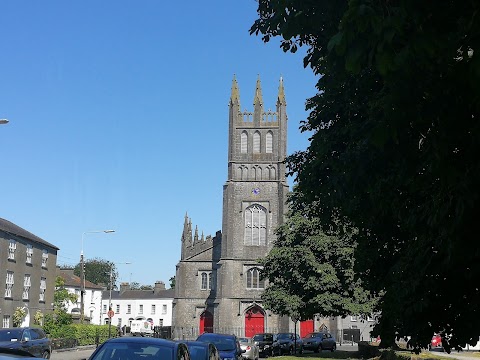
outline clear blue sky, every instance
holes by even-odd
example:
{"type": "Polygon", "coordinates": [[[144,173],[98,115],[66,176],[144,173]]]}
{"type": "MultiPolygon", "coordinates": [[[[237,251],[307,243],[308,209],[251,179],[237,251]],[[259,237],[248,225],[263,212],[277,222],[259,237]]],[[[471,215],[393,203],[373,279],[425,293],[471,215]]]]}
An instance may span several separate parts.
{"type": "Polygon", "coordinates": [[[91,230],[115,229],[115,234],[90,234],[85,236],[84,251],[86,259],[98,257],[115,262],[132,262],[132,265],[118,265],[120,280],[151,284],[158,280],[168,282],[180,257],[180,240],[185,212],[205,235],[221,230],[222,212],[222,187],[227,177],[228,103],[232,78],[236,74],[240,89],[242,107],[251,110],[257,74],[261,77],[265,107],[274,109],[280,75],[284,78],[289,120],[288,152],[306,148],[309,136],[298,131],[300,121],[306,119],[305,100],[315,94],[315,78],[311,70],[303,68],[303,53],[285,54],[278,46],[278,40],[264,45],[260,37],[250,36],[248,30],[256,18],[256,0],[188,0],[180,1],[140,0],[28,1],[0,1],[0,21],[2,28],[0,39],[0,118],[9,118],[10,124],[0,126],[0,216],[20,226],[59,247],[58,264],[74,265],[79,261],[82,233],[91,230]]]}

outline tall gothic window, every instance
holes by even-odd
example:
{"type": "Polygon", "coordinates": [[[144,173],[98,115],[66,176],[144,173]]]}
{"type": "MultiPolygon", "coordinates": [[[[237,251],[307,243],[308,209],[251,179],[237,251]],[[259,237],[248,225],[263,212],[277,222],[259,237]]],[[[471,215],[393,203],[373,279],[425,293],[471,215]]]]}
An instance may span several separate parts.
{"type": "Polygon", "coordinates": [[[213,280],[211,271],[205,271],[201,273],[201,290],[211,290],[212,288],[212,282],[213,280]]]}
{"type": "Polygon", "coordinates": [[[241,153],[247,153],[248,151],[248,135],[246,131],[243,131],[241,134],[241,153]]]}
{"type": "Polygon", "coordinates": [[[245,212],[245,223],[244,244],[257,246],[266,245],[266,209],[259,205],[255,204],[247,208],[245,212]]]}
{"type": "Polygon", "coordinates": [[[273,136],[272,132],[269,131],[266,135],[266,153],[272,153],[273,151],[273,136]]]}
{"type": "Polygon", "coordinates": [[[247,271],[247,289],[263,289],[264,287],[264,282],[265,281],[260,278],[260,270],[257,268],[252,268],[247,271]]]}
{"type": "Polygon", "coordinates": [[[261,142],[260,137],[261,139],[260,132],[256,131],[253,136],[253,152],[256,153],[260,153],[260,148],[261,142]]]}

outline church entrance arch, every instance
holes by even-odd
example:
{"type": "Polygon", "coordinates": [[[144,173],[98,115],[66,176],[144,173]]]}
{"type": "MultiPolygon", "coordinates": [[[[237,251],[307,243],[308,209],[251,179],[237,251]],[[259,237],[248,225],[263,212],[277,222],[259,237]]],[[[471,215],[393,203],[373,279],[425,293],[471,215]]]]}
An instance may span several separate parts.
{"type": "Polygon", "coordinates": [[[199,329],[200,334],[207,333],[212,333],[213,331],[213,316],[209,311],[205,310],[200,316],[200,320],[199,329]]]}
{"type": "Polygon", "coordinates": [[[265,316],[263,311],[257,304],[246,311],[245,316],[245,337],[253,337],[255,334],[264,332],[264,320],[265,316]]]}

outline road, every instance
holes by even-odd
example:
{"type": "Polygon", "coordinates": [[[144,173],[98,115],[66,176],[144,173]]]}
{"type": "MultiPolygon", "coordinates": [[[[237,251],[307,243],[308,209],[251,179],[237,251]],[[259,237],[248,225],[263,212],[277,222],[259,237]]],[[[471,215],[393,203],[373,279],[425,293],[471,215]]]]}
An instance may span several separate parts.
{"type": "Polygon", "coordinates": [[[49,359],[54,360],[77,360],[88,359],[89,356],[93,353],[94,349],[85,349],[87,350],[82,350],[66,351],[58,352],[54,351],[49,359]]]}

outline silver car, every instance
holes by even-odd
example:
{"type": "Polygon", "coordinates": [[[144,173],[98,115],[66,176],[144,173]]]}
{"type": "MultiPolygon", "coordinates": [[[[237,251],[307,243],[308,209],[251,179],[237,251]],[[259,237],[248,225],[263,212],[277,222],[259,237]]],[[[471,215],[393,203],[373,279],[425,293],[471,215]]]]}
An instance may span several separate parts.
{"type": "Polygon", "coordinates": [[[238,338],[242,350],[246,350],[245,351],[242,355],[245,359],[254,360],[258,360],[259,358],[259,349],[257,345],[253,342],[251,338],[241,337],[238,338]]]}

